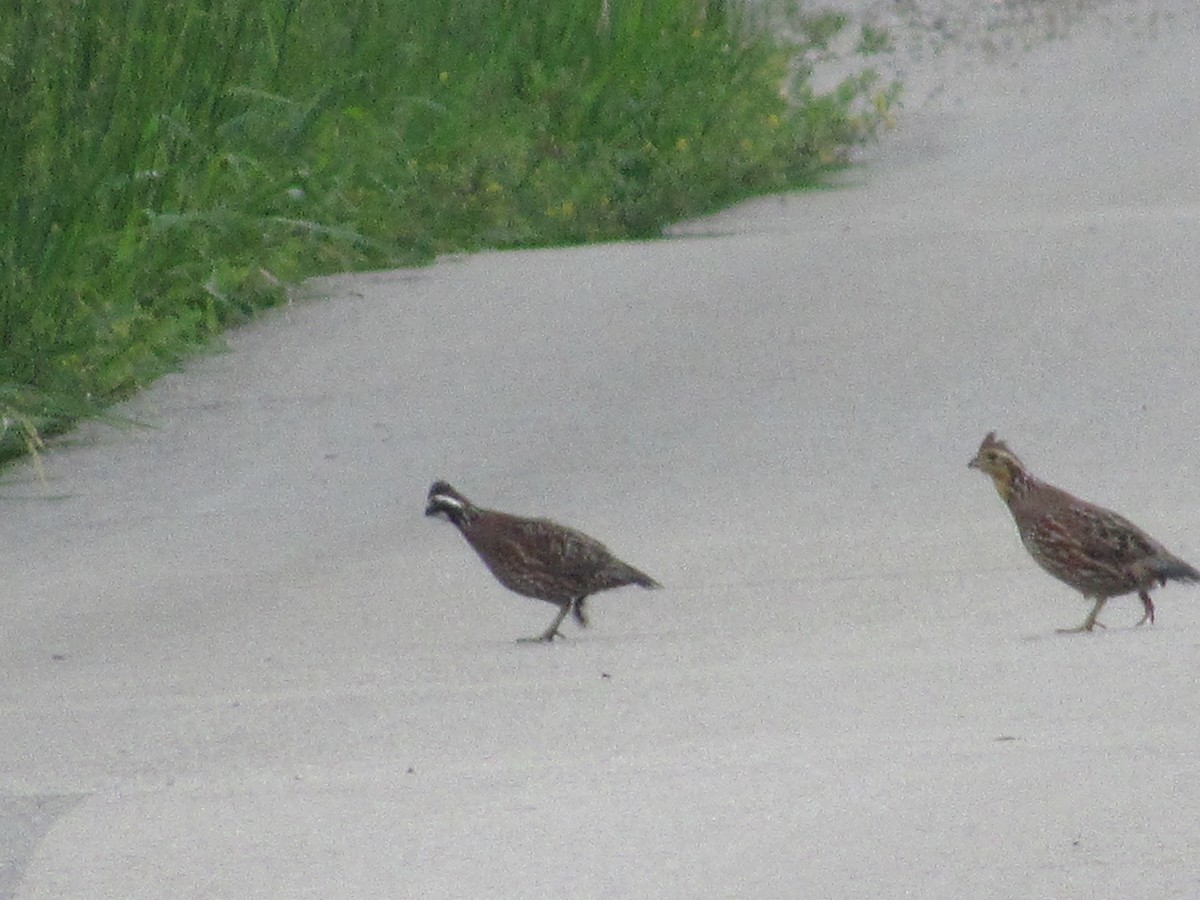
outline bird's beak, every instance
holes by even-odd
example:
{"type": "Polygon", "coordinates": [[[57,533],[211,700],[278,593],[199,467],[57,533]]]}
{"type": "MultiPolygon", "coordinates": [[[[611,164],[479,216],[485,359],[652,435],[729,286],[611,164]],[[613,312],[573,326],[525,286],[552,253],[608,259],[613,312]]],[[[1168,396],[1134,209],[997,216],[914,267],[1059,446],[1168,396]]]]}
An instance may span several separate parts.
{"type": "Polygon", "coordinates": [[[971,459],[968,463],[968,468],[973,468],[977,469],[980,468],[978,458],[977,456],[971,459]]]}

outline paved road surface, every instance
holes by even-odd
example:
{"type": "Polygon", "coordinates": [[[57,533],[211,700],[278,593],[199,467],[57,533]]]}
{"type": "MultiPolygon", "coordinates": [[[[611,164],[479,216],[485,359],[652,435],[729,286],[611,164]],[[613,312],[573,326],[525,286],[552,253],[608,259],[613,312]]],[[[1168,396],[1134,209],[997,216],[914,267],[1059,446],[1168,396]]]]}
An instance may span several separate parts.
{"type": "Polygon", "coordinates": [[[985,431],[996,428],[1040,475],[1125,512],[1193,563],[1200,559],[1200,357],[1197,353],[1200,199],[1200,16],[1179,1],[1094,16],[1061,38],[991,63],[943,70],[943,79],[839,190],[757,202],[674,230],[674,240],[447,259],[428,269],[329,279],[312,287],[337,299],[301,301],[231,336],[230,352],[201,359],[128,405],[144,429],[86,428],[48,459],[44,485],[19,466],[0,482],[5,569],[0,617],[0,896],[26,898],[399,898],[1200,897],[1200,592],[1177,586],[1159,592],[1159,623],[1136,631],[1137,600],[1111,604],[1107,632],[1071,639],[1052,633],[1083,618],[1087,604],[1033,568],[990,485],[964,466],[985,431]],[[667,587],[597,597],[591,627],[550,648],[512,643],[545,627],[553,610],[500,590],[451,527],[421,517],[425,489],[442,476],[485,505],[551,516],[591,532],[667,587]]]}

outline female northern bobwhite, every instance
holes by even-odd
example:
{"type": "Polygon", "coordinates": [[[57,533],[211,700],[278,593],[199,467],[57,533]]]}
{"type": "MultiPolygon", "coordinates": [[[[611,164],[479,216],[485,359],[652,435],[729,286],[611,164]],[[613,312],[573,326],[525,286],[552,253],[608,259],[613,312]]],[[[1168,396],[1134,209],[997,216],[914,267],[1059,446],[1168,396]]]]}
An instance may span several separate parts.
{"type": "Polygon", "coordinates": [[[1082,500],[1031,475],[1017,457],[993,432],[985,437],[975,457],[967,464],[988,474],[1011,511],[1026,549],[1043,569],[1096,602],[1081,626],[1059,632],[1091,631],[1097,624],[1098,613],[1110,598],[1137,591],[1145,612],[1138,625],[1154,620],[1154,606],[1148,591],[1171,580],[1200,581],[1200,572],[1171,553],[1128,520],[1114,512],[1082,500]]]}
{"type": "Polygon", "coordinates": [[[627,585],[655,588],[661,587],[653,578],[614,557],[600,542],[578,531],[544,519],[526,518],[475,506],[446,482],[438,480],[430,487],[425,515],[446,518],[455,525],[501,584],[519,594],[549,602],[560,607],[556,618],[540,636],[523,640],[549,642],[560,635],[558,629],[569,611],[582,627],[587,625],[584,603],[588,596],[597,592],[627,585]]]}

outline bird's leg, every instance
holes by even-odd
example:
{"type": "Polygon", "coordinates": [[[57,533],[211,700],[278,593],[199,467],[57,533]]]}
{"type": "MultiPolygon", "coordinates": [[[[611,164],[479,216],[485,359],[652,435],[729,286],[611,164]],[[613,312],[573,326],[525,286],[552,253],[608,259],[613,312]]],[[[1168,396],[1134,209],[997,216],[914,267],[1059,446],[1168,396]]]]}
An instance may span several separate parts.
{"type": "Polygon", "coordinates": [[[1057,629],[1057,633],[1073,633],[1090,632],[1096,627],[1104,628],[1105,626],[1097,621],[1097,617],[1100,611],[1107,602],[1108,597],[1102,597],[1097,600],[1092,610],[1080,626],[1073,628],[1067,628],[1057,629]]]}
{"type": "Polygon", "coordinates": [[[585,595],[575,599],[572,604],[572,611],[575,618],[581,627],[587,627],[588,623],[584,605],[587,595],[585,595]]]}
{"type": "Polygon", "coordinates": [[[1147,622],[1154,623],[1155,615],[1154,605],[1147,589],[1139,592],[1139,597],[1143,604],[1144,610],[1144,614],[1141,620],[1137,623],[1138,627],[1147,622]]]}
{"type": "Polygon", "coordinates": [[[559,611],[551,625],[538,637],[526,638],[518,639],[518,642],[552,642],[555,637],[560,635],[558,629],[571,608],[571,604],[567,603],[560,607],[559,611]]]}

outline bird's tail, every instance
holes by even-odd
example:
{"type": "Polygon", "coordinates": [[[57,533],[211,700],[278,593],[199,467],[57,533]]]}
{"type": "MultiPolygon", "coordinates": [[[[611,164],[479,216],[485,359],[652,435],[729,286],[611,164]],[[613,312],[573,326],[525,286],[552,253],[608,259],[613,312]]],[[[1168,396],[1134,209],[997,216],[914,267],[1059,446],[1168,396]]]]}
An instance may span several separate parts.
{"type": "Polygon", "coordinates": [[[620,576],[625,583],[639,586],[648,589],[656,589],[661,588],[661,584],[651,577],[643,572],[625,563],[621,563],[620,576]]]}
{"type": "Polygon", "coordinates": [[[1169,554],[1161,554],[1148,561],[1148,566],[1161,583],[1171,580],[1186,582],[1193,582],[1200,581],[1200,572],[1194,567],[1182,560],[1169,554]]]}
{"type": "MultiPolygon", "coordinates": [[[[629,585],[635,585],[649,589],[661,588],[661,584],[645,573],[619,560],[612,559],[600,574],[593,591],[617,588],[629,585]]],[[[571,612],[580,625],[586,627],[588,623],[585,605],[587,594],[572,601],[571,612]]]]}

